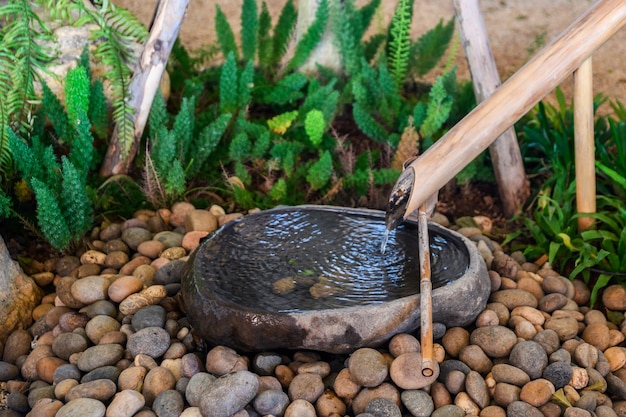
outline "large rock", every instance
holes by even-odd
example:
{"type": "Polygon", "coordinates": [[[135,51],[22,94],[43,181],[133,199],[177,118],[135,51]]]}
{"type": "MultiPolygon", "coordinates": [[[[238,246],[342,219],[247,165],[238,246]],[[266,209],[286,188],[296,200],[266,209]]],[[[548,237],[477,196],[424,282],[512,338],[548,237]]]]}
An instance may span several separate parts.
{"type": "MultiPolygon", "coordinates": [[[[345,307],[322,307],[305,310],[273,309],[273,305],[252,306],[246,301],[235,301],[235,295],[245,291],[251,292],[253,299],[282,301],[281,297],[272,295],[271,277],[288,275],[283,271],[276,271],[271,267],[265,267],[265,275],[260,268],[242,284],[232,280],[237,276],[231,271],[212,269],[211,259],[217,259],[218,265],[231,265],[210,251],[206,240],[189,259],[182,283],[182,295],[189,320],[200,336],[214,344],[220,344],[247,351],[269,350],[282,348],[319,350],[334,353],[346,353],[361,347],[377,347],[399,333],[410,333],[420,326],[420,294],[416,293],[378,303],[352,305],[345,307]]],[[[491,289],[486,267],[474,244],[461,235],[432,224],[429,232],[445,237],[445,241],[456,241],[461,249],[456,256],[465,255],[464,273],[458,278],[432,291],[433,321],[449,327],[468,325],[484,309],[491,289]]],[[[246,223],[233,223],[225,226],[213,236],[225,235],[232,246],[232,265],[243,263],[258,264],[250,249],[255,248],[261,257],[270,258],[277,250],[286,265],[291,258],[285,251],[295,248],[308,256],[325,253],[326,241],[313,245],[307,237],[296,242],[295,232],[284,234],[287,243],[278,251],[274,245],[278,240],[267,242],[250,231],[246,223]],[[233,229],[241,233],[235,241],[233,229]],[[312,246],[308,251],[304,246],[304,240],[312,246]]],[[[354,216],[366,216],[368,224],[375,221],[384,222],[384,213],[370,210],[359,210],[313,206],[301,206],[294,208],[276,209],[245,217],[246,221],[264,225],[274,212],[282,221],[303,210],[335,211],[354,216]]],[[[454,260],[442,255],[438,258],[445,264],[443,270],[450,271],[454,260]]],[[[334,239],[341,233],[332,228],[320,239],[334,239]]],[[[354,249],[364,263],[365,254],[374,256],[361,247],[354,249]]],[[[340,251],[348,246],[333,241],[340,251]]],[[[308,292],[304,291],[303,302],[309,302],[308,292]]],[[[307,260],[300,256],[299,267],[307,260]]],[[[377,239],[373,250],[378,251],[379,244],[377,239]]],[[[355,229],[347,233],[366,233],[355,229]]],[[[222,241],[216,248],[225,250],[222,241]]],[[[403,254],[401,262],[408,263],[403,254]]],[[[433,287],[436,280],[433,272],[433,287]]]]}
{"type": "Polygon", "coordinates": [[[0,342],[4,342],[12,331],[19,328],[24,329],[31,325],[33,309],[40,303],[43,294],[41,290],[30,277],[25,274],[16,262],[11,259],[8,250],[2,237],[0,237],[0,342]]]}

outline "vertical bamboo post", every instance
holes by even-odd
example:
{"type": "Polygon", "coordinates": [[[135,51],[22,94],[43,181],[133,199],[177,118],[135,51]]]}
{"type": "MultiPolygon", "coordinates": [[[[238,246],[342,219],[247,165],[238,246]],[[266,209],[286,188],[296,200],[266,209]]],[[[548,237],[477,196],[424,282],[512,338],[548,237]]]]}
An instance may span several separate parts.
{"type": "Polygon", "coordinates": [[[432,307],[432,289],[429,240],[428,223],[428,208],[424,203],[418,210],[418,230],[420,274],[420,307],[422,366],[422,373],[424,377],[432,377],[435,371],[433,348],[432,307]]]}
{"type": "MultiPolygon", "coordinates": [[[[574,73],[574,116],[575,150],[576,199],[577,213],[594,213],[596,209],[595,157],[594,146],[593,101],[592,72],[592,58],[588,57],[574,73]]],[[[594,224],[594,219],[590,217],[578,217],[578,231],[589,229],[594,224]]]]}
{"type": "MultiPolygon", "coordinates": [[[[472,78],[475,96],[478,103],[482,102],[494,93],[501,83],[483,17],[481,13],[478,0],[453,0],[457,23],[472,78]]],[[[530,194],[530,186],[524,168],[522,158],[514,128],[512,125],[490,145],[489,150],[500,197],[502,201],[504,213],[508,218],[520,213],[521,208],[530,194]]]]}

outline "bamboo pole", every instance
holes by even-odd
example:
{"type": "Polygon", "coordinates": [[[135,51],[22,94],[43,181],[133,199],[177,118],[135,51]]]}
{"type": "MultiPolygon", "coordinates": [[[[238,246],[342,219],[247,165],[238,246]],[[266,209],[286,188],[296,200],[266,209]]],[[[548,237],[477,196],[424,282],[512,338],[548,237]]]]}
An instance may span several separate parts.
{"type": "MultiPolygon", "coordinates": [[[[576,203],[578,213],[594,213],[596,209],[596,194],[595,171],[593,95],[592,79],[593,75],[592,66],[592,58],[588,57],[574,73],[574,122],[575,146],[576,203]]],[[[578,217],[578,231],[589,229],[594,224],[594,219],[590,217],[578,217]]]]}
{"type": "Polygon", "coordinates": [[[427,206],[424,204],[418,209],[418,236],[420,259],[419,257],[420,269],[420,308],[422,364],[422,373],[424,377],[432,377],[435,371],[433,348],[432,301],[432,289],[428,222],[429,215],[427,206]]]}
{"type": "Polygon", "coordinates": [[[414,187],[407,203],[404,217],[416,210],[427,198],[435,193],[484,150],[501,134],[518,120],[546,95],[577,69],[594,51],[626,24],[626,0],[600,0],[563,32],[558,38],[545,48],[501,86],[493,95],[479,105],[420,157],[410,165],[414,170],[415,178],[419,183],[419,187],[414,187]]]}
{"type": "MultiPolygon", "coordinates": [[[[482,102],[494,93],[501,84],[500,78],[490,44],[486,27],[480,9],[478,0],[454,0],[454,6],[457,24],[472,78],[474,91],[478,103],[482,102]]],[[[489,150],[500,197],[502,201],[504,213],[508,218],[520,213],[521,208],[530,194],[530,185],[526,175],[514,127],[510,126],[490,145],[489,150]]]]}

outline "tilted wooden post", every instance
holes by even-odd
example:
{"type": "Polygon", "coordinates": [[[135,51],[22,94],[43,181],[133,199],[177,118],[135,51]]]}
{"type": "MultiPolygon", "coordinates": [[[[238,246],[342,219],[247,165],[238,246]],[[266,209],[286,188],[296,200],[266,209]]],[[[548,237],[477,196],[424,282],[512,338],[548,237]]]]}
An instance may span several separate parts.
{"type": "MultiPolygon", "coordinates": [[[[594,213],[596,209],[595,155],[594,148],[594,120],[592,74],[592,58],[588,57],[574,73],[574,117],[575,151],[576,199],[578,213],[594,213]]],[[[590,217],[578,217],[578,231],[589,229],[594,224],[594,219],[590,217]]]]}
{"type": "Polygon", "coordinates": [[[145,46],[138,66],[134,74],[129,88],[131,97],[129,103],[134,110],[134,126],[133,141],[130,147],[124,147],[120,140],[117,125],[112,135],[106,155],[100,170],[100,175],[105,177],[115,174],[126,174],[136,154],[144,130],[154,97],[165,69],[173,45],[177,37],[185,15],[189,0],[160,0],[149,38],[145,46]]]}
{"type": "MultiPolygon", "coordinates": [[[[483,101],[494,93],[501,84],[500,79],[490,45],[488,35],[480,9],[478,0],[454,0],[454,6],[457,24],[460,32],[472,79],[474,92],[478,103],[483,101]]],[[[497,139],[491,144],[489,149],[495,175],[505,215],[509,217],[519,213],[521,208],[530,194],[530,190],[514,128],[511,126],[497,139]]]]}
{"type": "Polygon", "coordinates": [[[415,161],[410,165],[416,178],[419,182],[419,187],[414,187],[404,210],[406,215],[418,209],[420,205],[441,188],[505,131],[524,115],[538,102],[574,72],[598,48],[626,24],[626,0],[600,0],[581,16],[556,39],[542,50],[511,77],[487,99],[481,103],[415,161]]]}

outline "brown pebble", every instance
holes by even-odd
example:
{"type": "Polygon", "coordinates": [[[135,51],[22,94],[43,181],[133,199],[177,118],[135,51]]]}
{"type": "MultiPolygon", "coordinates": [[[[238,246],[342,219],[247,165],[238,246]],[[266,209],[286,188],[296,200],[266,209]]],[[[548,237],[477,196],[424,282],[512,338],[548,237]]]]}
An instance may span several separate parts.
{"type": "Polygon", "coordinates": [[[498,405],[502,407],[507,407],[511,403],[520,399],[520,395],[521,389],[517,386],[505,383],[497,383],[495,387],[494,394],[494,402],[498,405]]]}
{"type": "Polygon", "coordinates": [[[108,297],[113,301],[118,303],[120,302],[130,295],[142,291],[144,283],[140,278],[130,275],[126,275],[118,278],[112,282],[108,289],[108,297]]]}
{"type": "Polygon", "coordinates": [[[583,281],[579,279],[575,279],[573,282],[574,289],[574,293],[573,300],[579,305],[586,305],[589,301],[591,292],[587,285],[583,281]]]}
{"type": "Polygon", "coordinates": [[[469,344],[470,334],[467,330],[461,327],[452,327],[447,330],[442,339],[442,344],[448,354],[453,357],[458,357],[460,350],[469,344]]]}
{"type": "Polygon", "coordinates": [[[529,382],[523,386],[520,395],[520,400],[532,405],[538,407],[548,402],[553,394],[555,393],[555,388],[551,381],[541,378],[529,382]]]}
{"type": "Polygon", "coordinates": [[[118,270],[127,263],[128,263],[129,259],[128,254],[122,251],[113,251],[108,253],[104,263],[105,267],[112,268],[118,270]]]}
{"type": "Polygon", "coordinates": [[[538,300],[542,298],[545,294],[541,286],[541,284],[534,279],[530,277],[525,277],[517,280],[518,289],[526,291],[530,293],[538,300]]]}
{"type": "Polygon", "coordinates": [[[610,310],[617,311],[626,311],[626,289],[623,285],[615,284],[609,286],[605,288],[602,296],[602,301],[605,307],[610,310]]]}
{"type": "Polygon", "coordinates": [[[331,390],[326,389],[323,393],[317,400],[315,404],[315,408],[319,417],[323,417],[344,416],[347,410],[345,403],[331,390]]]}
{"type": "Polygon", "coordinates": [[[499,318],[495,311],[487,309],[484,309],[478,316],[475,321],[475,325],[478,327],[483,327],[488,326],[499,325],[499,318]]]}
{"type": "Polygon", "coordinates": [[[418,340],[412,335],[405,333],[401,333],[396,335],[390,340],[389,345],[389,351],[392,356],[396,357],[404,353],[411,352],[420,352],[420,344],[418,340]]]}
{"type": "Polygon", "coordinates": [[[52,384],[53,382],[53,375],[57,368],[62,365],[68,363],[60,358],[53,356],[45,357],[36,362],[36,371],[39,378],[47,383],[52,384]]]}
{"type": "Polygon", "coordinates": [[[127,264],[120,268],[119,273],[121,275],[131,275],[138,266],[143,265],[149,265],[152,261],[152,259],[145,256],[136,256],[127,263],[127,264]]]}
{"type": "Polygon", "coordinates": [[[240,370],[248,370],[248,365],[244,357],[240,356],[234,349],[224,346],[216,346],[208,352],[205,365],[207,372],[215,375],[220,376],[240,370]]]}
{"type": "Polygon", "coordinates": [[[147,240],[139,244],[137,248],[137,252],[142,255],[151,259],[157,258],[165,248],[165,246],[162,242],[155,240],[147,240]]]}
{"type": "Polygon", "coordinates": [[[491,370],[493,363],[481,348],[476,345],[472,344],[463,348],[459,354],[459,359],[467,365],[473,370],[481,373],[485,374],[491,370]]]}
{"type": "Polygon", "coordinates": [[[388,400],[400,407],[401,405],[400,393],[393,385],[385,382],[374,388],[366,388],[362,389],[352,402],[352,410],[355,415],[363,413],[368,403],[375,398],[383,398],[388,400]]]}
{"type": "Polygon", "coordinates": [[[124,369],[120,374],[118,378],[118,388],[120,392],[127,389],[135,390],[140,392],[142,391],[143,383],[144,379],[147,374],[148,370],[146,368],[139,366],[135,366],[124,369]]]}
{"type": "Polygon", "coordinates": [[[537,298],[530,292],[520,289],[509,289],[507,290],[502,290],[491,294],[490,299],[491,302],[498,302],[503,304],[510,310],[520,306],[528,306],[536,308],[538,304],[537,298]]]}
{"type": "Polygon", "coordinates": [[[295,375],[295,372],[285,365],[279,365],[275,367],[274,373],[276,377],[284,388],[286,388],[289,386],[295,375]]]}
{"type": "Polygon", "coordinates": [[[442,406],[452,404],[452,396],[447,390],[444,384],[440,382],[436,381],[432,384],[430,393],[433,400],[434,405],[435,409],[442,407],[442,406]]]}
{"type": "Polygon", "coordinates": [[[352,400],[358,393],[362,387],[353,380],[351,376],[350,372],[348,368],[342,368],[335,379],[333,386],[333,388],[336,394],[345,399],[352,400]]]}
{"type": "Polygon", "coordinates": [[[431,376],[424,376],[422,369],[422,356],[420,352],[408,352],[398,356],[393,360],[389,372],[390,377],[397,386],[403,389],[420,389],[431,385],[437,377],[439,373],[438,365],[435,364],[436,368],[431,376]]]}
{"type": "Polygon", "coordinates": [[[495,405],[490,405],[481,410],[479,417],[506,417],[506,412],[502,407],[495,405]]]}
{"type": "Polygon", "coordinates": [[[48,312],[54,308],[53,304],[46,303],[42,303],[34,308],[32,313],[32,317],[34,321],[36,321],[45,316],[48,312]]]}
{"type": "Polygon", "coordinates": [[[207,236],[210,233],[206,231],[191,231],[186,233],[183,237],[182,243],[182,247],[190,253],[192,251],[199,245],[201,239],[207,236]]]}
{"type": "Polygon", "coordinates": [[[153,285],[138,293],[132,294],[126,298],[120,303],[119,308],[120,312],[125,315],[130,315],[135,313],[140,309],[146,306],[157,304],[167,296],[167,291],[165,287],[161,285],[153,285]]]}
{"type": "Polygon", "coordinates": [[[486,309],[492,310],[498,315],[499,321],[500,326],[507,326],[510,316],[510,312],[508,308],[504,304],[496,302],[486,304],[486,309]]]}
{"type": "Polygon", "coordinates": [[[604,323],[598,322],[588,324],[583,331],[581,336],[583,340],[599,349],[603,351],[607,349],[610,343],[609,330],[608,326],[604,323]]]}
{"type": "Polygon", "coordinates": [[[626,349],[621,347],[610,347],[604,351],[604,355],[610,364],[610,369],[612,373],[620,369],[626,365],[626,349]]]}

